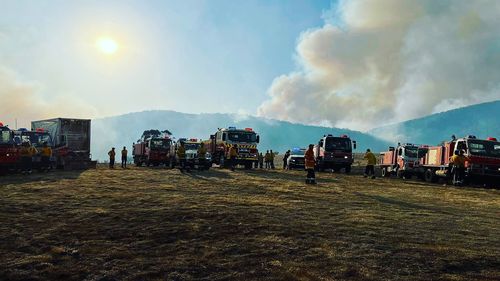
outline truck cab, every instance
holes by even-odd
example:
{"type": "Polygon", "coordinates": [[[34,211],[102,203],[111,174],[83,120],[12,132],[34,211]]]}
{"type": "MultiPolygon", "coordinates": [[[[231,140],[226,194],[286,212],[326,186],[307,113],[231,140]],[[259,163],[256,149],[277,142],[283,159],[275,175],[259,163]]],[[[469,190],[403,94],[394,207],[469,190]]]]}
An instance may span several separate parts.
{"type": "Polygon", "coordinates": [[[425,155],[427,148],[424,146],[419,146],[409,143],[399,144],[395,147],[389,147],[389,150],[381,153],[379,165],[382,169],[382,176],[387,177],[392,174],[396,174],[399,178],[410,178],[417,173],[417,169],[419,168],[420,164],[419,160],[425,155]]]}
{"type": "Polygon", "coordinates": [[[212,158],[210,153],[207,148],[207,152],[204,156],[205,160],[202,167],[198,166],[200,165],[198,151],[203,141],[193,138],[189,139],[184,138],[180,138],[175,144],[172,151],[172,155],[174,159],[172,162],[172,167],[179,164],[179,160],[176,153],[179,146],[182,141],[185,147],[186,155],[186,165],[194,169],[196,165],[200,169],[209,169],[212,163],[212,158]]]}
{"type": "Polygon", "coordinates": [[[353,160],[353,149],[356,149],[356,141],[352,141],[347,135],[335,136],[329,134],[323,136],[314,147],[314,155],[316,159],[316,170],[323,171],[326,169],[332,169],[333,171],[337,171],[344,169],[346,173],[350,173],[353,160]]]}
{"type": "Polygon", "coordinates": [[[223,167],[227,167],[227,157],[230,149],[233,145],[237,145],[238,156],[235,162],[239,165],[244,165],[246,169],[252,168],[254,164],[258,162],[258,151],[257,146],[260,141],[260,137],[252,128],[238,129],[235,127],[227,127],[229,128],[220,129],[214,134],[210,136],[210,140],[205,143],[207,145],[207,149],[212,155],[213,162],[223,167]]]}
{"type": "Polygon", "coordinates": [[[464,151],[466,156],[470,159],[466,164],[466,173],[471,176],[479,176],[494,177],[500,180],[500,142],[495,138],[479,139],[474,136],[468,136],[467,138],[463,138],[456,140],[455,149],[464,151]]]}
{"type": "Polygon", "coordinates": [[[15,145],[13,138],[13,132],[6,126],[0,123],[0,175],[10,170],[16,169],[19,156],[17,147],[15,145]]]}
{"type": "Polygon", "coordinates": [[[161,131],[157,134],[151,135],[143,134],[143,138],[134,143],[132,153],[135,165],[140,166],[144,165],[148,166],[152,165],[157,166],[164,164],[169,167],[170,163],[170,153],[172,141],[168,136],[162,136],[161,131]]]}

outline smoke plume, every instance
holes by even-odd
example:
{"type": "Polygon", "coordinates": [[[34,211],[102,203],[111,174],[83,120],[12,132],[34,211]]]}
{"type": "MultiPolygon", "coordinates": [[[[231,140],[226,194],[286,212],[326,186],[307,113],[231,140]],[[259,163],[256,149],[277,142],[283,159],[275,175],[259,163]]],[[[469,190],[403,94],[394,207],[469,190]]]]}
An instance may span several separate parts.
{"type": "Polygon", "coordinates": [[[326,19],[322,27],[305,31],[300,36],[296,50],[299,69],[295,72],[277,77],[269,88],[270,99],[264,102],[258,109],[258,115],[278,119],[311,124],[326,124],[364,130],[389,123],[420,117],[433,113],[481,102],[500,99],[500,13],[500,1],[494,0],[469,1],[465,0],[447,1],[423,0],[346,0],[340,2],[329,14],[334,15],[326,19]]]}
{"type": "Polygon", "coordinates": [[[16,118],[19,127],[23,127],[30,128],[31,120],[38,120],[47,118],[62,117],[85,118],[90,118],[96,115],[96,110],[91,106],[72,95],[61,95],[49,98],[44,98],[41,85],[33,82],[32,83],[21,81],[19,77],[12,71],[6,68],[0,66],[0,121],[12,128],[14,128],[16,118]]]}

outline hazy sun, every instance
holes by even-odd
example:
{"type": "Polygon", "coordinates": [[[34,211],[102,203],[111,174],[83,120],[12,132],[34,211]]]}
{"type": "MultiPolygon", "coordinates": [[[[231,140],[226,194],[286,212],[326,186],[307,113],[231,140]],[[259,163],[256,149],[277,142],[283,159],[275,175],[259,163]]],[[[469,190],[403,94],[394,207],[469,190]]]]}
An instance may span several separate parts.
{"type": "Polygon", "coordinates": [[[99,38],[96,42],[96,46],[102,53],[111,55],[112,54],[116,53],[119,47],[116,41],[111,38],[107,37],[101,37],[103,38],[99,38]]]}

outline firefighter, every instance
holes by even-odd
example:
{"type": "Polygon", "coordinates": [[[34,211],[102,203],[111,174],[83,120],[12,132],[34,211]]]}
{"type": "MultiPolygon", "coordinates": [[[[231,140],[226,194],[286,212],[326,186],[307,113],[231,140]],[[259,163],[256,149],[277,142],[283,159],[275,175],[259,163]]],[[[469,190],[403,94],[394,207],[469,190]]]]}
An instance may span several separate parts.
{"type": "Polygon", "coordinates": [[[264,157],[261,151],[258,156],[258,164],[260,169],[263,169],[264,165],[264,157]]]}
{"type": "Polygon", "coordinates": [[[305,160],[305,168],[307,172],[305,184],[316,184],[315,171],[315,163],[316,163],[313,150],[314,145],[310,144],[307,151],[306,151],[304,156],[305,160]]]}
{"type": "Polygon", "coordinates": [[[275,169],[274,161],[275,159],[275,152],[274,154],[272,150],[270,150],[270,167],[271,169],[275,169]]]}
{"type": "Polygon", "coordinates": [[[114,169],[115,159],[116,154],[115,149],[113,146],[112,149],[108,152],[109,160],[109,167],[110,169],[114,169]]]}
{"type": "Polygon", "coordinates": [[[197,151],[198,161],[198,170],[202,170],[205,169],[206,163],[206,156],[207,150],[203,142],[201,142],[199,147],[197,151]]]}
{"type": "Polygon", "coordinates": [[[19,151],[21,162],[21,168],[22,174],[31,174],[32,172],[32,158],[37,152],[36,148],[35,148],[28,142],[24,142],[20,150],[19,151]]]}
{"type": "Polygon", "coordinates": [[[121,152],[121,166],[122,168],[126,168],[128,156],[128,152],[125,146],[124,146],[121,152]]]}
{"type": "Polygon", "coordinates": [[[237,148],[237,144],[233,144],[230,149],[228,154],[228,158],[230,162],[230,165],[231,171],[234,171],[236,166],[236,161],[238,154],[237,148]]]}
{"type": "Polygon", "coordinates": [[[284,153],[283,162],[283,169],[287,169],[288,168],[287,165],[287,161],[289,157],[291,152],[289,151],[291,150],[287,150],[285,154],[284,153]]]}
{"type": "Polygon", "coordinates": [[[270,157],[269,150],[267,150],[265,156],[264,155],[265,163],[265,169],[269,169],[270,167],[270,157]]]}
{"type": "Polygon", "coordinates": [[[457,186],[463,184],[463,182],[465,178],[465,162],[471,160],[466,156],[464,155],[464,151],[462,150],[455,150],[453,155],[450,160],[450,164],[452,165],[453,183],[453,184],[457,186]]]}
{"type": "Polygon", "coordinates": [[[375,179],[375,176],[374,167],[376,163],[376,158],[374,154],[372,153],[370,149],[367,149],[365,155],[364,154],[364,159],[367,159],[367,164],[365,168],[364,178],[365,176],[365,178],[371,175],[371,179],[375,179]]]}
{"type": "Polygon", "coordinates": [[[40,152],[41,156],[41,160],[42,170],[46,170],[46,171],[50,170],[50,165],[51,167],[50,160],[51,156],[52,158],[52,151],[51,147],[48,146],[47,142],[44,142],[40,152]]]}
{"type": "Polygon", "coordinates": [[[189,167],[186,167],[186,154],[185,145],[183,141],[182,141],[177,149],[177,157],[179,161],[179,166],[181,172],[185,172],[184,171],[185,168],[188,172],[190,171],[189,167]]]}

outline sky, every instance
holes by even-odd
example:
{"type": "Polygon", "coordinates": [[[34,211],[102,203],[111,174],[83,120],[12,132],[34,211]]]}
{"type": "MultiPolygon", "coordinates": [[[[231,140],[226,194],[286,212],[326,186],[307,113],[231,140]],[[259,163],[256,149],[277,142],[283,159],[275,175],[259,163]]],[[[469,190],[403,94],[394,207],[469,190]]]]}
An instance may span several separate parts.
{"type": "Polygon", "coordinates": [[[96,118],[146,110],[164,109],[190,113],[238,113],[308,124],[344,127],[362,130],[472,104],[500,99],[500,0],[467,0],[340,0],[336,1],[272,0],[250,0],[120,1],[0,0],[0,122],[12,124],[16,118],[21,126],[29,126],[30,120],[60,116],[65,117],[96,118]]]}

